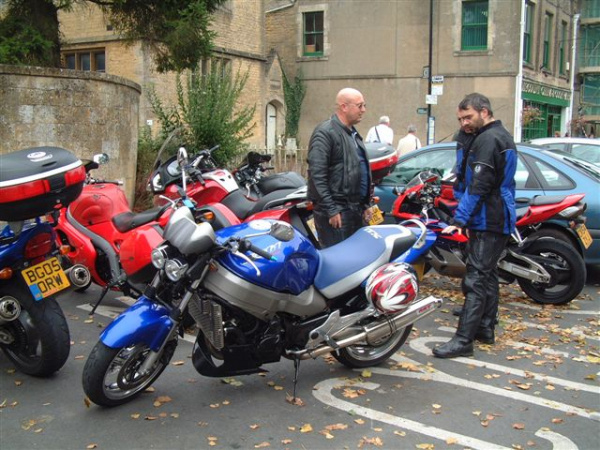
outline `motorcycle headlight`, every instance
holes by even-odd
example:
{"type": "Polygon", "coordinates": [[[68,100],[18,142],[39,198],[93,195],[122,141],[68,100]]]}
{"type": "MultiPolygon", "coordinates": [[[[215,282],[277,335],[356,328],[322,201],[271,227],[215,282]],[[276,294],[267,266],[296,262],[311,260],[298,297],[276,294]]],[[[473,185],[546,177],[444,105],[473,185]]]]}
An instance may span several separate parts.
{"type": "Polygon", "coordinates": [[[168,254],[166,246],[162,246],[155,249],[151,251],[151,260],[154,267],[158,269],[162,269],[165,265],[168,258],[168,254]]]}
{"type": "Polygon", "coordinates": [[[164,191],[164,187],[162,183],[161,175],[160,174],[156,174],[151,180],[151,190],[154,192],[160,192],[164,191]]]}
{"type": "Polygon", "coordinates": [[[170,259],[166,261],[164,268],[166,274],[169,279],[174,282],[179,281],[188,269],[188,264],[180,260],[176,259],[170,259]]]}

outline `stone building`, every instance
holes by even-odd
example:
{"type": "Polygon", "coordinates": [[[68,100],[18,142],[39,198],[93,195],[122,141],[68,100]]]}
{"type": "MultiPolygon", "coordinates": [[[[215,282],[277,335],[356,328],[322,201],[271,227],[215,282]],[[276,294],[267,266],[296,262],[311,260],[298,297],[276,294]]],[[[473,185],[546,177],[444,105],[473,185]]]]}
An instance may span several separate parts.
{"type": "MultiPolygon", "coordinates": [[[[279,61],[274,53],[269,53],[266,43],[264,0],[230,0],[220,7],[213,17],[213,28],[217,35],[215,42],[215,54],[223,65],[230,66],[234,74],[240,67],[242,72],[250,71],[242,101],[245,105],[256,106],[254,135],[247,143],[258,148],[275,148],[277,137],[284,133],[284,102],[279,61]]],[[[128,45],[116,34],[111,25],[105,19],[99,8],[92,4],[76,5],[71,12],[61,11],[59,18],[64,44],[62,54],[66,68],[104,72],[130,79],[141,85],[143,90],[152,84],[164,103],[175,104],[175,73],[160,74],[156,71],[151,55],[142,41],[128,45]]],[[[147,98],[143,92],[140,101],[140,126],[150,126],[155,130],[158,125],[147,98]]]]}
{"type": "MultiPolygon", "coordinates": [[[[519,140],[565,133],[569,128],[573,109],[574,92],[578,87],[574,65],[577,40],[576,36],[579,1],[572,0],[450,0],[369,2],[365,1],[344,2],[325,0],[269,0],[266,6],[267,43],[278,52],[285,71],[294,76],[301,69],[307,89],[300,126],[300,141],[306,143],[314,126],[333,112],[335,92],[346,86],[356,87],[364,93],[368,111],[358,127],[363,136],[382,114],[390,116],[397,140],[404,135],[408,124],[416,124],[422,142],[449,140],[457,128],[455,114],[456,106],[465,94],[476,91],[486,94],[491,100],[495,115],[519,140]]],[[[586,0],[592,4],[598,4],[598,0],[586,0]]]]}

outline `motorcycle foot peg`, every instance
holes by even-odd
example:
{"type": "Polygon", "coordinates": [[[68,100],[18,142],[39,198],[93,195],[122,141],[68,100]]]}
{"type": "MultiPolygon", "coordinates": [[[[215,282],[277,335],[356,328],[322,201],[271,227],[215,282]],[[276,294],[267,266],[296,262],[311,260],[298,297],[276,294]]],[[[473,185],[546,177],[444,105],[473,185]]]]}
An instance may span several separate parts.
{"type": "Polygon", "coordinates": [[[75,288],[79,288],[84,287],[90,284],[91,280],[91,275],[88,268],[81,264],[76,264],[69,268],[65,271],[71,283],[75,288]]]}

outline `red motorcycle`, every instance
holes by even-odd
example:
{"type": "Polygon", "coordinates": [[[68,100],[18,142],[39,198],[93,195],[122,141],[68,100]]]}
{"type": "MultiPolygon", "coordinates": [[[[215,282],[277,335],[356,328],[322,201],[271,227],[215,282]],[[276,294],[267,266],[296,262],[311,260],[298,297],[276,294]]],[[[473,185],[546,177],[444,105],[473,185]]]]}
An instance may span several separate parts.
{"type": "MultiPolygon", "coordinates": [[[[585,236],[584,213],[586,206],[582,201],[584,193],[565,196],[537,196],[527,206],[517,209],[516,227],[498,264],[500,280],[504,284],[517,281],[524,292],[536,302],[546,304],[566,304],[581,292],[585,284],[586,270],[584,260],[571,243],[556,238],[556,233],[544,234],[541,224],[551,219],[565,220],[585,236]]],[[[442,275],[462,278],[466,270],[466,244],[469,238],[461,234],[441,234],[458,203],[453,198],[451,185],[440,183],[440,175],[425,170],[412,179],[399,194],[392,208],[392,214],[399,221],[410,219],[420,219],[436,236],[436,241],[424,258],[425,267],[434,269],[442,275]]]]}
{"type": "Polygon", "coordinates": [[[85,290],[92,282],[104,288],[98,304],[109,289],[122,291],[125,295],[137,297],[143,290],[155,271],[151,263],[151,251],[163,241],[162,230],[170,214],[170,204],[139,213],[132,213],[126,197],[120,186],[122,182],[94,179],[89,172],[99,167],[99,163],[105,163],[109,158],[105,155],[96,155],[95,160],[85,162],[86,181],[80,196],[68,206],[48,216],[49,221],[54,222],[60,244],[67,245],[70,249],[66,256],[71,264],[75,265],[78,269],[71,272],[71,277],[78,278],[79,291],[85,290]]]}

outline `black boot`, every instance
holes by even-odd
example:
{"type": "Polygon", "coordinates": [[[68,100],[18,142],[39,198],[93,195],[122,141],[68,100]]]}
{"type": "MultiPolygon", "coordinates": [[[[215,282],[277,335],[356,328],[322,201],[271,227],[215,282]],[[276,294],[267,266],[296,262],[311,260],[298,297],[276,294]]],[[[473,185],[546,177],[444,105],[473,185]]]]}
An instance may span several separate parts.
{"type": "Polygon", "coordinates": [[[495,338],[494,329],[492,328],[488,328],[480,327],[475,335],[475,340],[481,342],[481,343],[490,345],[495,343],[495,338]]]}
{"type": "Polygon", "coordinates": [[[457,335],[455,335],[452,339],[444,344],[440,345],[436,347],[432,350],[433,355],[439,358],[453,358],[461,356],[473,356],[473,341],[470,340],[457,335]]]}

